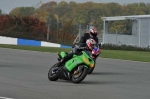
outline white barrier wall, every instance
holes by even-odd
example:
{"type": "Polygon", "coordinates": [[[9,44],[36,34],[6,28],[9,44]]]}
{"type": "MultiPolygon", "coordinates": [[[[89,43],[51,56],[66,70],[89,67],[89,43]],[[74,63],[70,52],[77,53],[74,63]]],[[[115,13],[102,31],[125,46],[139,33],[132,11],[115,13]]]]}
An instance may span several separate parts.
{"type": "Polygon", "coordinates": [[[34,46],[39,46],[48,47],[52,47],[67,48],[73,48],[70,46],[60,44],[47,42],[41,41],[31,40],[18,38],[14,38],[8,37],[0,36],[0,44],[6,44],[15,45],[19,45],[34,46]]]}
{"type": "Polygon", "coordinates": [[[17,45],[17,38],[13,38],[0,36],[0,44],[4,44],[17,45]]]}
{"type": "Polygon", "coordinates": [[[45,47],[43,46],[48,47],[60,47],[60,44],[51,43],[47,42],[43,42],[42,40],[41,45],[41,46],[45,47]]]}

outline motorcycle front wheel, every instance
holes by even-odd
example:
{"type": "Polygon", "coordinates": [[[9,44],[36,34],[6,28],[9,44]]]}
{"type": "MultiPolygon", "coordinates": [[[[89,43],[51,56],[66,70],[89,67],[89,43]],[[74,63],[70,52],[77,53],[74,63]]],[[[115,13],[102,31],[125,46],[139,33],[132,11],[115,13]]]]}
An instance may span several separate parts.
{"type": "Polygon", "coordinates": [[[58,77],[56,73],[52,73],[52,71],[55,67],[56,69],[56,65],[57,64],[53,65],[50,69],[48,73],[48,79],[51,81],[57,81],[58,79],[58,77]]]}
{"type": "Polygon", "coordinates": [[[76,66],[78,67],[74,69],[72,74],[72,78],[71,79],[73,83],[79,83],[84,80],[84,79],[86,76],[88,72],[88,68],[86,68],[83,66],[81,66],[81,70],[79,71],[78,72],[78,68],[80,68],[80,64],[79,66],[76,66]]]}

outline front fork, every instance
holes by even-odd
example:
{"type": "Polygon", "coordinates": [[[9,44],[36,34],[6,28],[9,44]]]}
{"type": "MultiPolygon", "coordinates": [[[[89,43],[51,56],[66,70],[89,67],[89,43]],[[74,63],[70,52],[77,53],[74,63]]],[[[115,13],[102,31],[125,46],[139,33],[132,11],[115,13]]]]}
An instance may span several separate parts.
{"type": "Polygon", "coordinates": [[[75,75],[81,72],[84,67],[85,66],[82,65],[78,66],[78,68],[74,73],[75,75]]]}

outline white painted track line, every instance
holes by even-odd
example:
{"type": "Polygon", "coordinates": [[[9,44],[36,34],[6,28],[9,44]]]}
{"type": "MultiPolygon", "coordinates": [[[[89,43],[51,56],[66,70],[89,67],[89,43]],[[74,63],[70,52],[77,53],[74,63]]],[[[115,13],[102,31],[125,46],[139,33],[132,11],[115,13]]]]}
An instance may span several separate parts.
{"type": "Polygon", "coordinates": [[[1,99],[13,99],[13,98],[1,97],[0,98],[1,99]]]}

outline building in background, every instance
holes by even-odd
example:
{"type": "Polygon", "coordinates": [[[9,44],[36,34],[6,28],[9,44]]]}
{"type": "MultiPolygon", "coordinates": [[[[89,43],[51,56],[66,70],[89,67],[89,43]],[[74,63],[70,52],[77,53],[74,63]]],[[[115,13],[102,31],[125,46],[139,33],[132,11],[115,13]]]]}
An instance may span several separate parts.
{"type": "Polygon", "coordinates": [[[108,43],[114,44],[119,45],[117,44],[121,45],[125,44],[126,45],[131,45],[141,47],[149,47],[150,45],[150,15],[135,15],[133,16],[125,16],[109,17],[102,17],[104,23],[103,24],[103,38],[102,42],[103,44],[108,43]],[[109,21],[117,21],[119,20],[131,20],[132,22],[132,34],[130,35],[124,35],[117,32],[117,28],[116,30],[116,33],[114,34],[109,33],[109,29],[108,24],[109,21]]]}

